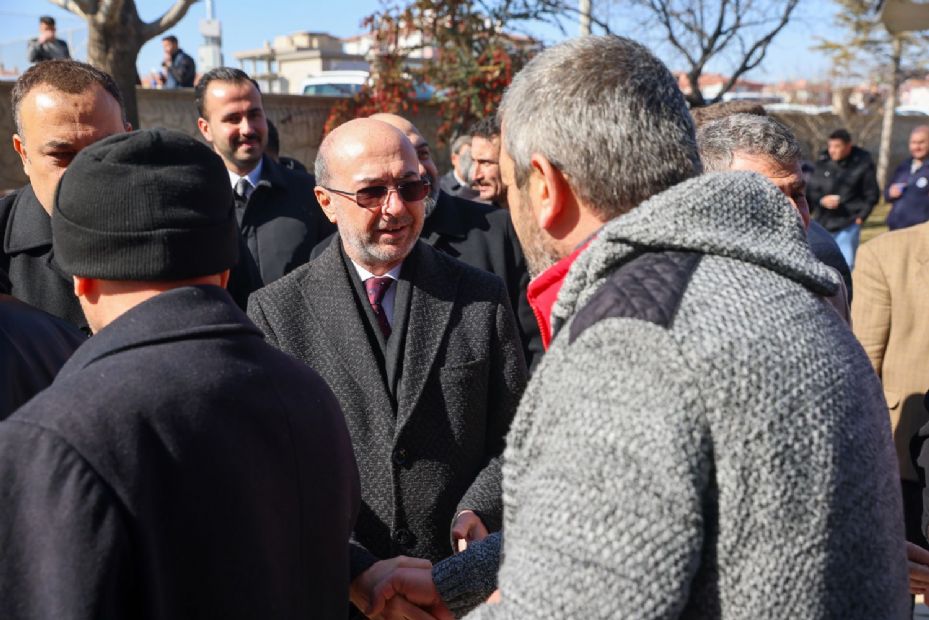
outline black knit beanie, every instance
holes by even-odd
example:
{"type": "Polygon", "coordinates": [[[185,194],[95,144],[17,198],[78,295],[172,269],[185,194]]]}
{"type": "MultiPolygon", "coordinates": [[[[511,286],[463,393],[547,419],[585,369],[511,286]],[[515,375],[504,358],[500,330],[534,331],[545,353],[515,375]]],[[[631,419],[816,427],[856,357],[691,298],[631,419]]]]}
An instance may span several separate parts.
{"type": "Polygon", "coordinates": [[[181,132],[158,128],[115,135],[88,146],[77,155],[61,179],[55,195],[52,225],[55,261],[71,275],[110,280],[133,281],[173,281],[220,273],[234,266],[238,256],[238,241],[233,198],[228,174],[220,158],[202,143],[181,132]]]}

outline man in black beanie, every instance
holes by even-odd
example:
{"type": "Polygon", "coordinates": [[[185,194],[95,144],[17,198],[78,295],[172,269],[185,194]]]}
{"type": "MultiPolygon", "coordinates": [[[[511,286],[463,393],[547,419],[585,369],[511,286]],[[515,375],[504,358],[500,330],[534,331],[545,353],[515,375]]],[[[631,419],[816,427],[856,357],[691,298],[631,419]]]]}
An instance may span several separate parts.
{"type": "Polygon", "coordinates": [[[336,618],[346,614],[348,595],[348,540],[359,506],[358,476],[344,420],[332,392],[314,371],[271,347],[223,289],[237,256],[237,233],[231,193],[222,162],[207,147],[176,131],[151,130],[113,136],[84,149],[65,172],[54,199],[53,248],[62,268],[73,275],[75,291],[95,336],[80,347],[48,388],[0,425],[0,618],[336,618]]]}

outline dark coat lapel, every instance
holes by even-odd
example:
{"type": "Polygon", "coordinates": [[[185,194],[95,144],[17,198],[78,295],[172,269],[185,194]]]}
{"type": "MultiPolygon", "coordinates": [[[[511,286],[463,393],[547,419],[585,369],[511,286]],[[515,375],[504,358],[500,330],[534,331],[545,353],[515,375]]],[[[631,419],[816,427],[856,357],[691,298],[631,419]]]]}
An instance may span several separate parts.
{"type": "Polygon", "coordinates": [[[314,268],[310,270],[302,293],[310,314],[307,318],[309,334],[318,335],[325,340],[330,355],[337,360],[359,388],[369,393],[373,400],[392,405],[379,362],[380,351],[376,350],[378,345],[369,338],[369,331],[366,326],[367,321],[353,291],[353,285],[342,258],[341,243],[333,242],[314,262],[314,268]],[[347,360],[343,352],[349,341],[365,353],[347,360]]]}
{"type": "Polygon", "coordinates": [[[398,408],[397,433],[401,428],[415,408],[428,380],[448,327],[458,290],[460,271],[453,266],[451,261],[423,243],[417,243],[407,260],[415,259],[415,271],[409,306],[401,377],[398,387],[398,408]]]}

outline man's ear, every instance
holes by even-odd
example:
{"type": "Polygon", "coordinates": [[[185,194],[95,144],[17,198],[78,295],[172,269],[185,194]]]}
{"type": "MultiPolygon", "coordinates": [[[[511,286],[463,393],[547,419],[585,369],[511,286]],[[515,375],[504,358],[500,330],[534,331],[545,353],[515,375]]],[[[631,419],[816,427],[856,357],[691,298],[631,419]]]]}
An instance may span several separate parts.
{"type": "Polygon", "coordinates": [[[94,279],[77,276],[73,276],[74,288],[74,295],[79,298],[88,296],[92,292],[94,279]]]}
{"type": "Polygon", "coordinates": [[[337,219],[335,209],[332,202],[330,193],[324,188],[320,186],[317,186],[313,189],[318,203],[331,223],[337,224],[337,219]]]}
{"type": "Polygon", "coordinates": [[[535,206],[539,207],[535,209],[538,224],[542,229],[550,231],[557,226],[573,195],[562,172],[557,168],[543,155],[536,153],[530,159],[531,174],[529,181],[529,191],[535,206]]]}
{"type": "Polygon", "coordinates": [[[20,157],[25,171],[28,177],[28,170],[26,169],[27,163],[27,156],[25,148],[24,142],[18,133],[14,133],[12,137],[13,147],[14,149],[20,157]]]}
{"type": "Polygon", "coordinates": [[[197,123],[198,129],[200,130],[201,134],[208,143],[212,144],[213,140],[208,120],[198,116],[197,123]]]}

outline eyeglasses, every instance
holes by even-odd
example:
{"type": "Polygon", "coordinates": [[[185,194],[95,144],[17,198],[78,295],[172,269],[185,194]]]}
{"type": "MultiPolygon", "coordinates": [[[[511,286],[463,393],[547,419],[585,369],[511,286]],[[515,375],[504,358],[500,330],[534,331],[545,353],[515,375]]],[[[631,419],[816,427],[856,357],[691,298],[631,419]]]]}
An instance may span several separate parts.
{"type": "Polygon", "coordinates": [[[350,198],[361,207],[371,209],[380,207],[386,202],[390,192],[395,191],[403,202],[414,202],[422,200],[429,194],[430,184],[428,180],[414,180],[399,183],[394,187],[383,185],[365,187],[355,192],[350,192],[322,186],[328,191],[350,198]]]}

